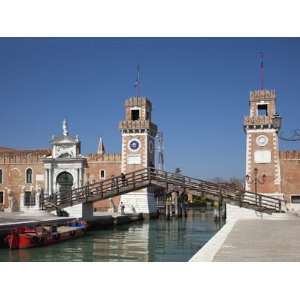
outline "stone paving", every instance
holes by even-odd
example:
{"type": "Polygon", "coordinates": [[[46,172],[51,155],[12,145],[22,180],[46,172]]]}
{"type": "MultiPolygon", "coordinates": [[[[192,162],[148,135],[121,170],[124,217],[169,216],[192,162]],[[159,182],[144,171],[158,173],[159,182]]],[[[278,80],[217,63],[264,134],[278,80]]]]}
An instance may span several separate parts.
{"type": "Polygon", "coordinates": [[[212,261],[227,262],[291,262],[300,261],[300,218],[291,218],[286,220],[266,220],[262,219],[244,220],[238,220],[234,225],[224,242],[214,256],[212,261]]]}
{"type": "Polygon", "coordinates": [[[59,223],[74,219],[75,218],[62,217],[58,217],[54,215],[42,212],[40,213],[27,214],[23,213],[6,213],[0,212],[0,236],[1,236],[17,226],[28,225],[35,225],[39,224],[43,222],[55,223],[59,223]]]}

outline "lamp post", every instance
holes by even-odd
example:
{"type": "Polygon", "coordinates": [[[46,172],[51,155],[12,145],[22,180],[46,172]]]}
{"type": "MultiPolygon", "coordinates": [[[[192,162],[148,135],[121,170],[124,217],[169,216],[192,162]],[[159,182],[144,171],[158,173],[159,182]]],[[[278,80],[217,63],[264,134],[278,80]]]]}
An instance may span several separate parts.
{"type": "Polygon", "coordinates": [[[254,172],[253,176],[252,176],[248,174],[245,177],[248,184],[253,184],[254,182],[255,197],[255,201],[257,206],[257,185],[260,184],[264,184],[266,180],[266,176],[264,173],[261,178],[259,178],[258,173],[258,169],[256,168],[254,168],[254,172]]]}
{"type": "Polygon", "coordinates": [[[275,128],[277,132],[280,130],[282,122],[282,120],[281,116],[277,113],[275,113],[272,117],[272,123],[274,130],[275,128]]]}

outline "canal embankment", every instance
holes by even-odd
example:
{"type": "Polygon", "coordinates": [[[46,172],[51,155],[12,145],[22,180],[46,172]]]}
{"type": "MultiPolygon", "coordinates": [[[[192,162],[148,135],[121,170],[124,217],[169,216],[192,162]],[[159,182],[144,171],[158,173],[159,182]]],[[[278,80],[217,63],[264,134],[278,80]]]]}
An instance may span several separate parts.
{"type": "Polygon", "coordinates": [[[190,259],[190,262],[206,262],[210,261],[219,262],[242,262],[289,261],[300,261],[300,217],[290,213],[267,215],[258,213],[251,216],[232,218],[190,259]]]}

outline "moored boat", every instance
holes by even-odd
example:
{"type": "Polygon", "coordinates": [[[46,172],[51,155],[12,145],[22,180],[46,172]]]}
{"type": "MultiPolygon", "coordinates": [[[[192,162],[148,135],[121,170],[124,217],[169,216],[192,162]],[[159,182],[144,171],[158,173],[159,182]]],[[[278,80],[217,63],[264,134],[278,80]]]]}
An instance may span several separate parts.
{"type": "Polygon", "coordinates": [[[11,233],[6,236],[5,240],[7,244],[10,249],[20,249],[36,247],[48,245],[56,243],[81,236],[86,232],[87,226],[86,222],[82,221],[75,221],[65,225],[56,226],[58,225],[41,225],[33,227],[29,227],[25,226],[14,229],[11,233]]]}

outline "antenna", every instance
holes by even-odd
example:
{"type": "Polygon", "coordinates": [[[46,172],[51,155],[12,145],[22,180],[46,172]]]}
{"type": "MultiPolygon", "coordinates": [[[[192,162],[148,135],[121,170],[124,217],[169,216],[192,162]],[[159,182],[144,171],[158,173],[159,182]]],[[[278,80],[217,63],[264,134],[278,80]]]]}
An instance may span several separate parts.
{"type": "Polygon", "coordinates": [[[156,150],[157,150],[158,169],[163,171],[164,169],[164,143],[163,132],[159,131],[158,130],[157,137],[157,146],[156,150]]]}
{"type": "Polygon", "coordinates": [[[259,52],[260,64],[260,90],[263,90],[264,88],[264,54],[263,52],[259,52]]]}
{"type": "Polygon", "coordinates": [[[139,96],[140,96],[140,67],[138,63],[137,68],[137,75],[136,80],[134,84],[134,86],[136,89],[136,95],[139,96]]]}

